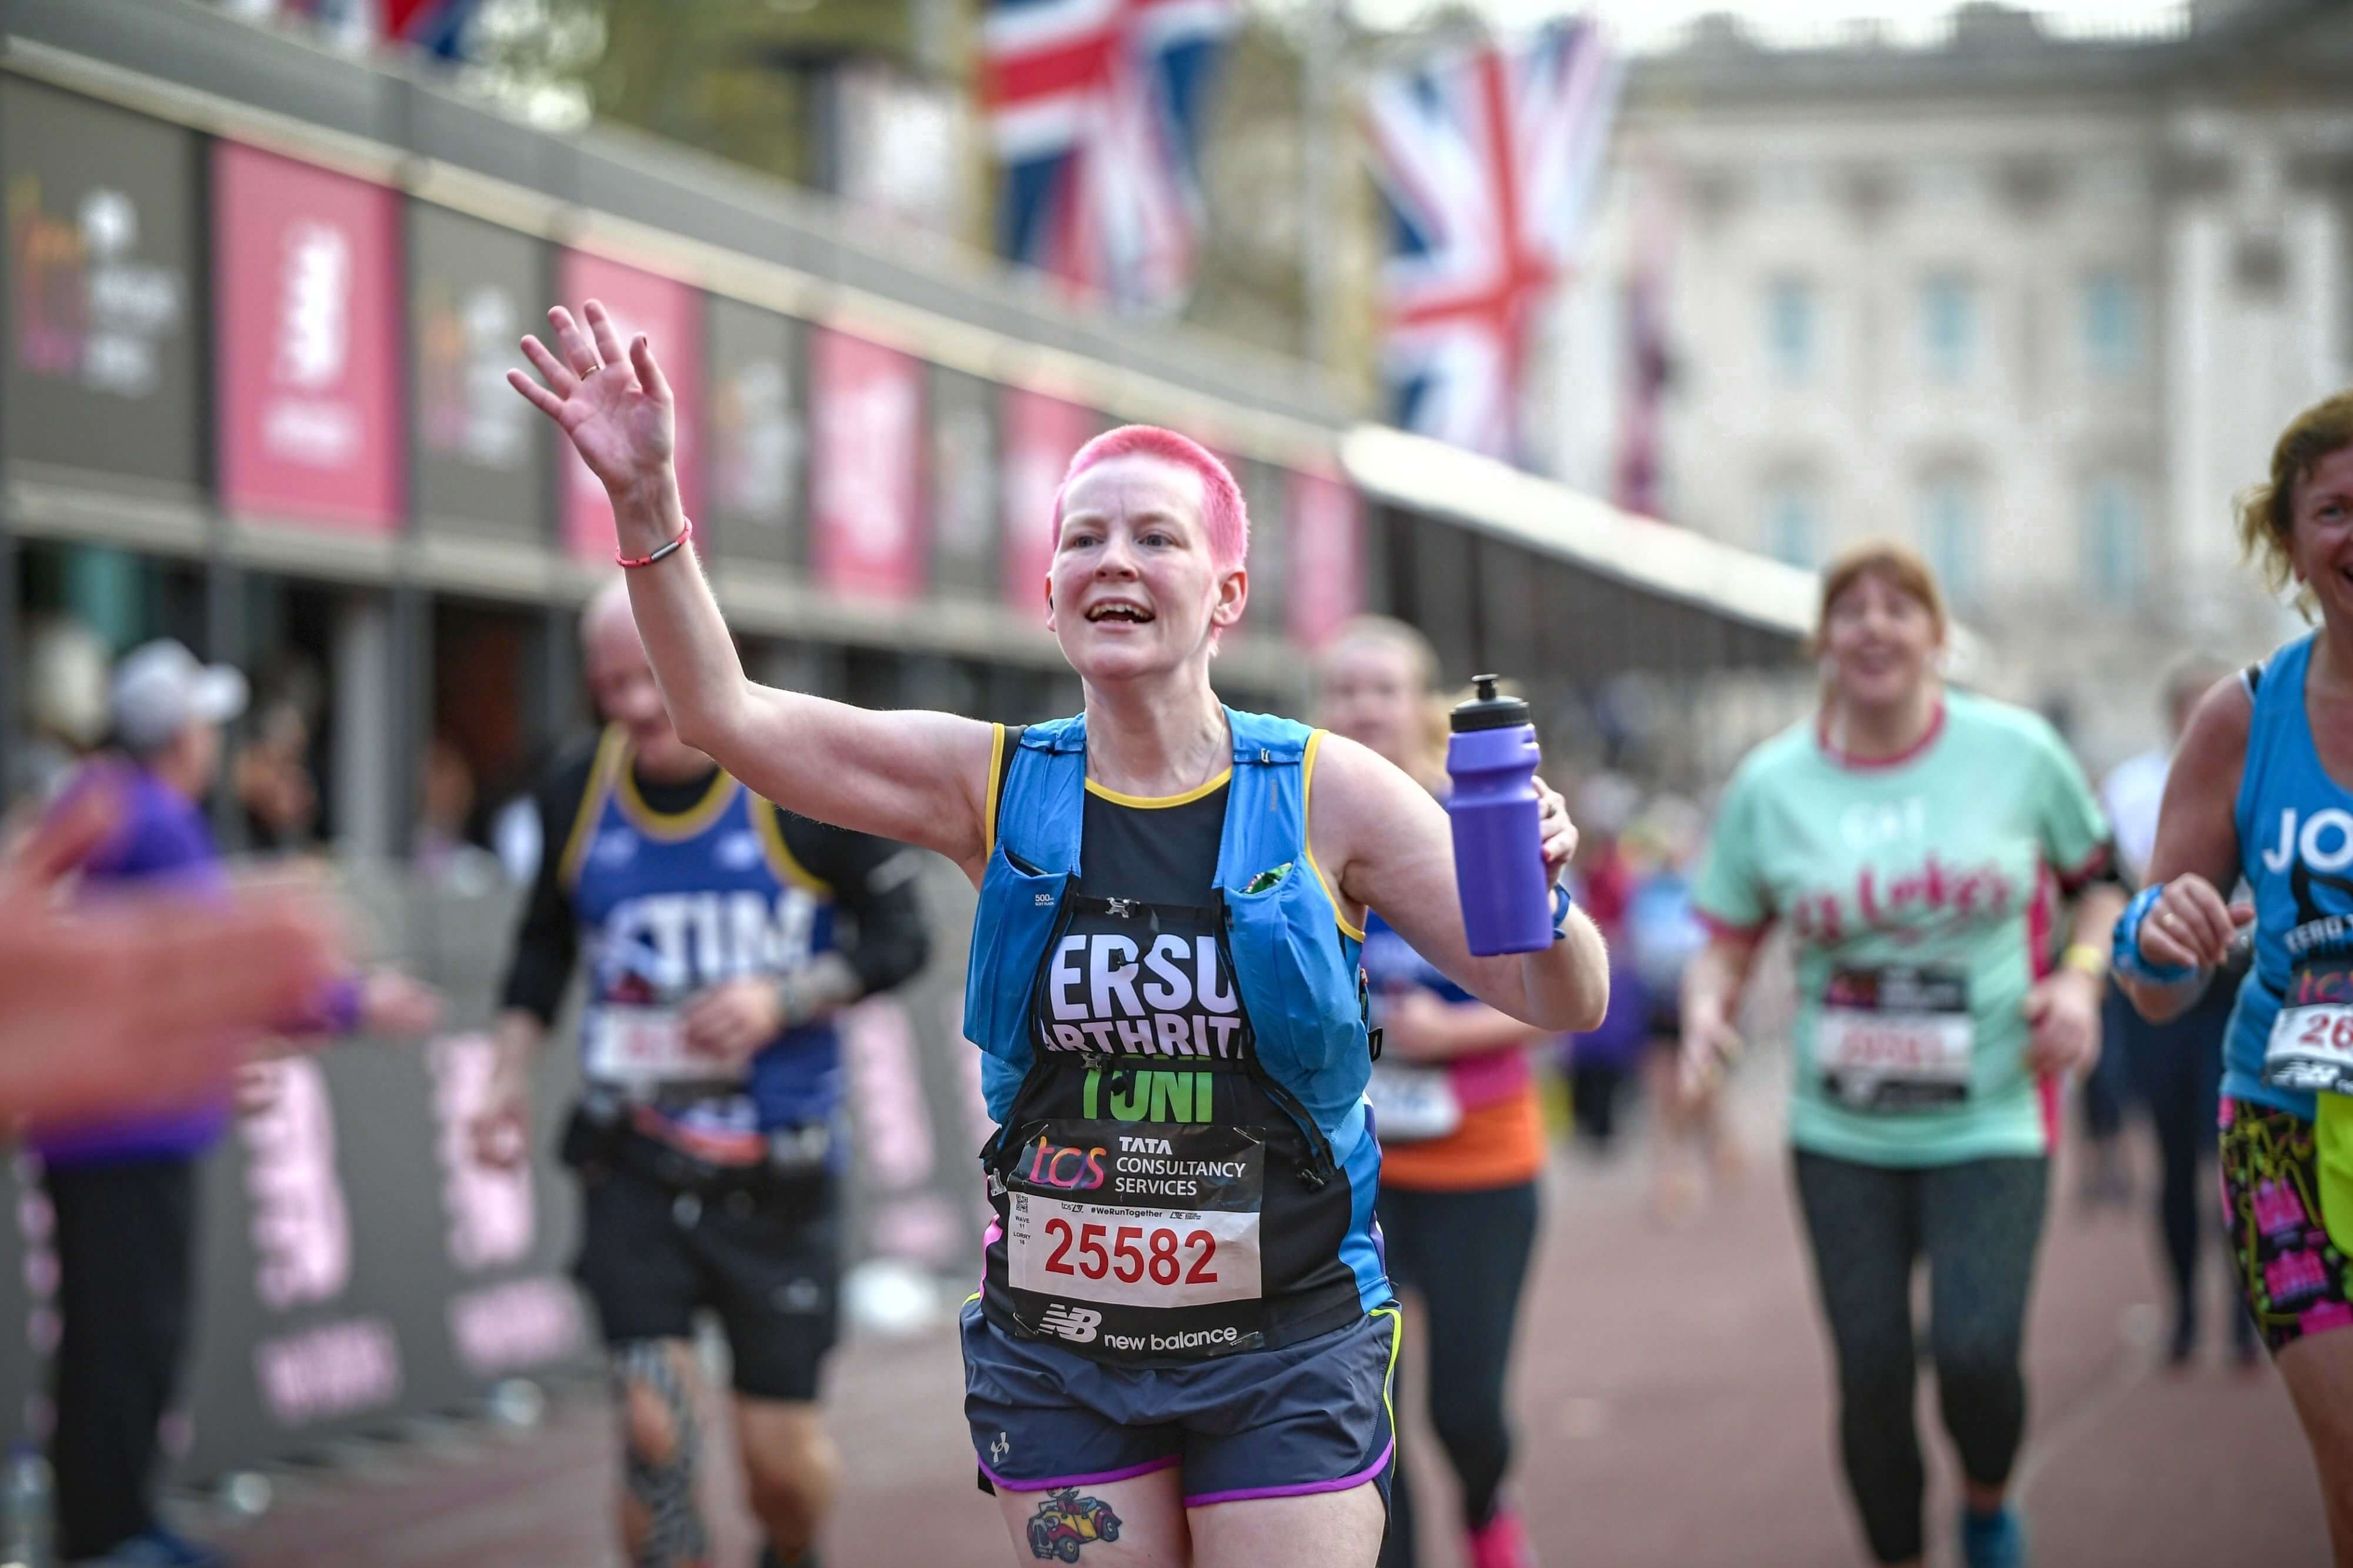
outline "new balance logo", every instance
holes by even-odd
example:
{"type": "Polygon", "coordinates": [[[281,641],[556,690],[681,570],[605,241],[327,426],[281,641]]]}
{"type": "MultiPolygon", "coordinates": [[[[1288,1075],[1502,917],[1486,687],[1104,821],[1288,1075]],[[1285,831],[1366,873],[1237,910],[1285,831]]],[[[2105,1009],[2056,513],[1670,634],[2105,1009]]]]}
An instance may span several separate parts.
{"type": "Polygon", "coordinates": [[[1050,1306],[1039,1321],[1039,1331],[1076,1342],[1091,1342],[1097,1338],[1097,1328],[1102,1321],[1102,1313],[1093,1310],[1068,1307],[1058,1303],[1050,1306]]]}

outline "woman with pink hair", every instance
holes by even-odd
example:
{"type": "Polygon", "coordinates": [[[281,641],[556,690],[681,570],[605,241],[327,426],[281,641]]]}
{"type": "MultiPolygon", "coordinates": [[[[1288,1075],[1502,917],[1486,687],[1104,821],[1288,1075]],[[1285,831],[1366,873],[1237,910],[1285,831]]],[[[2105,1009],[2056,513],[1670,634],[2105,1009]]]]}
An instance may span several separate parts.
{"type": "MultiPolygon", "coordinates": [[[[933,849],[960,865],[980,893],[966,987],[965,1032],[979,1047],[996,1136],[984,1156],[996,1218],[986,1241],[984,1284],[962,1312],[968,1419],[984,1484],[995,1491],[1018,1561],[1366,1567],[1379,1548],[1392,1436],[1387,1388],[1398,1323],[1371,1216],[1380,1156],[1363,1099],[1371,1062],[1357,960],[1371,908],[1466,991],[1536,1028],[1588,1028],[1607,1002],[1599,935],[1561,895],[1552,945],[1534,954],[1475,959],[1467,949],[1444,811],[1407,775],[1366,749],[1288,721],[1225,708],[1211,689],[1210,660],[1248,605],[1248,515],[1230,475],[1212,455],[1175,432],[1133,426],[1098,437],[1075,457],[1049,520],[1055,545],[1040,607],[1086,693],[1082,714],[1016,730],[938,712],[869,710],[751,682],[691,551],[673,466],[673,401],[646,338],[623,345],[607,312],[591,300],[584,322],[554,309],[554,349],[524,340],[542,381],[511,372],[516,389],[556,421],[610,494],[638,625],[681,737],[790,811],[933,849]]],[[[1542,856],[1556,879],[1577,843],[1563,801],[1544,791],[1542,856]]]]}

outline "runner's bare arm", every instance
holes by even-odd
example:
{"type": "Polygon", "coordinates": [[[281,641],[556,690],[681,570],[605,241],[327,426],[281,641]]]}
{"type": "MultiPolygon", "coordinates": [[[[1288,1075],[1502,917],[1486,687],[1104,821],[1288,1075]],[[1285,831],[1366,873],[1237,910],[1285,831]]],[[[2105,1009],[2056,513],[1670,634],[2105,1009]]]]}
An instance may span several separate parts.
{"type": "Polygon", "coordinates": [[[1394,1052],[1400,1060],[1429,1063],[1491,1054],[1535,1043],[1545,1033],[1479,1001],[1448,1002],[1432,992],[1416,987],[1391,998],[1381,1016],[1386,1052],[1394,1052]]]}
{"type": "MultiPolygon", "coordinates": [[[[2141,927],[2141,951],[2152,963],[2214,967],[2222,961],[2238,927],[2253,917],[2251,907],[2226,904],[2227,890],[2236,885],[2241,855],[2235,815],[2253,707],[2242,678],[2234,675],[2219,683],[2201,699],[2179,745],[2167,780],[2156,842],[2147,869],[2147,884],[2166,886],[2166,893],[2141,927]]],[[[2136,980],[2118,972],[2118,982],[2143,1016],[2158,1023],[2177,1016],[2197,999],[2198,988],[2189,984],[2164,985],[2136,980]]]]}
{"type": "MultiPolygon", "coordinates": [[[[680,549],[663,560],[628,572],[631,608],[678,734],[759,794],[805,816],[939,851],[977,878],[985,854],[985,799],[996,734],[991,725],[938,712],[878,712],[751,682],[692,550],[680,549]]],[[[521,346],[543,379],[510,370],[509,383],[562,429],[613,500],[620,554],[641,560],[681,537],[687,526],[674,465],[674,400],[645,335],[624,346],[608,311],[591,300],[578,321],[561,305],[549,311],[555,348],[527,336],[521,346]]]]}
{"type": "MultiPolygon", "coordinates": [[[[1444,809],[1405,773],[1361,744],[1328,733],[1322,742],[1310,789],[1309,837],[1345,917],[1359,923],[1364,908],[1374,908],[1430,963],[1483,1002],[1535,1028],[1556,1032],[1582,1032],[1599,1025],[1609,994],[1607,957],[1600,934],[1580,910],[1571,910],[1566,936],[1536,953],[1476,957],[1470,952],[1455,883],[1451,833],[1444,809]]],[[[1547,790],[1546,868],[1557,877],[1575,850],[1577,834],[1556,795],[1547,790]]]]}
{"type": "Polygon", "coordinates": [[[697,562],[682,551],[680,557],[628,574],[632,610],[681,741],[707,753],[757,794],[803,816],[940,852],[976,878],[985,858],[984,806],[996,731],[988,723],[930,710],[876,711],[750,681],[697,562]]]}

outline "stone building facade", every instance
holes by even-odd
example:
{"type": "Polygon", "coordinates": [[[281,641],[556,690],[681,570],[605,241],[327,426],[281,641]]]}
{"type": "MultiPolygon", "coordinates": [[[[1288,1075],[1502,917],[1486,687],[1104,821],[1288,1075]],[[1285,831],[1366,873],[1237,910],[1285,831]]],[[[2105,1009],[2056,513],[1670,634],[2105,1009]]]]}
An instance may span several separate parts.
{"type": "Polygon", "coordinates": [[[1584,273],[1560,306],[1541,417],[1560,477],[1608,494],[1626,418],[1629,300],[1638,254],[1655,255],[1673,371],[1661,410],[1662,509],[1672,521],[1803,565],[1819,564],[1858,538],[1892,533],[1924,551],[1978,637],[1967,678],[2061,716],[2090,762],[2101,765],[2156,738],[2155,689],[2166,664],[2190,647],[2252,658],[2298,624],[2235,565],[2232,494],[2262,475],[2275,432],[2292,413],[2353,379],[2353,8],[2337,0],[2240,0],[2196,5],[2172,32],[2094,38],[2056,36],[2030,14],[1983,3],[1963,6],[1941,44],[1899,48],[1861,34],[1828,47],[1767,49],[1723,18],[1703,24],[1682,48],[1637,62],[1617,143],[1610,195],[1584,273]]]}

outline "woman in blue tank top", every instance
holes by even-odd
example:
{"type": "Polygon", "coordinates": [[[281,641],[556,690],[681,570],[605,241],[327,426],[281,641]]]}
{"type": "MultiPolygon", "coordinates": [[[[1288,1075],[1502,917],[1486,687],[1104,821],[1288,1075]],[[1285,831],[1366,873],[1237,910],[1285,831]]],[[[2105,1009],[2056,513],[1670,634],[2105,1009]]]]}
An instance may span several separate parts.
{"type": "Polygon", "coordinates": [[[2241,500],[2241,542],[2275,593],[2293,582],[2315,631],[2208,693],[2189,723],[2168,782],[2147,887],[2116,925],[2116,971],[2137,1008],[2155,1022],[2174,1016],[2197,999],[2200,985],[2227,956],[2240,927],[2253,923],[2254,964],[2242,984],[2228,1036],[2220,1122],[2226,1211],[2243,1294],[2290,1392],[2316,1458],[2337,1564],[2353,1568],[2353,1335],[2329,1331],[2353,1325],[2353,393],[2342,393],[2300,414],[2275,444],[2268,480],[2241,500]],[[2223,892],[2243,879],[2253,902],[2229,904],[2223,892]]]}
{"type": "MultiPolygon", "coordinates": [[[[673,466],[673,403],[645,337],[625,345],[594,300],[581,321],[552,310],[556,348],[523,342],[544,384],[511,371],[517,390],[557,422],[611,496],[636,617],[681,736],[764,796],[810,817],[936,850],[961,865],[979,891],[965,1015],[998,1133],[984,1157],[996,1221],[986,1242],[983,1288],[963,1312],[967,1415],[984,1483],[996,1491],[1017,1561],[1366,1566],[1378,1550],[1392,1439],[1387,1385],[1398,1329],[1370,1216],[1380,1157],[1362,1100],[1371,1064],[1357,953],[1371,908],[1462,988],[1539,1029],[1588,1029],[1607,1005],[1607,970],[1599,933],[1561,898],[1546,952],[1483,960],[1467,952],[1444,811],[1410,779],[1364,747],[1216,700],[1209,661],[1248,604],[1248,516],[1229,472],[1202,447],[1166,430],[1130,426],[1096,438],[1074,457],[1050,521],[1056,546],[1040,607],[1086,692],[1083,714],[1017,731],[938,712],[875,712],[749,682],[691,551],[673,466]]],[[[1543,790],[1544,856],[1556,882],[1577,841],[1559,795],[1543,790]]]]}

